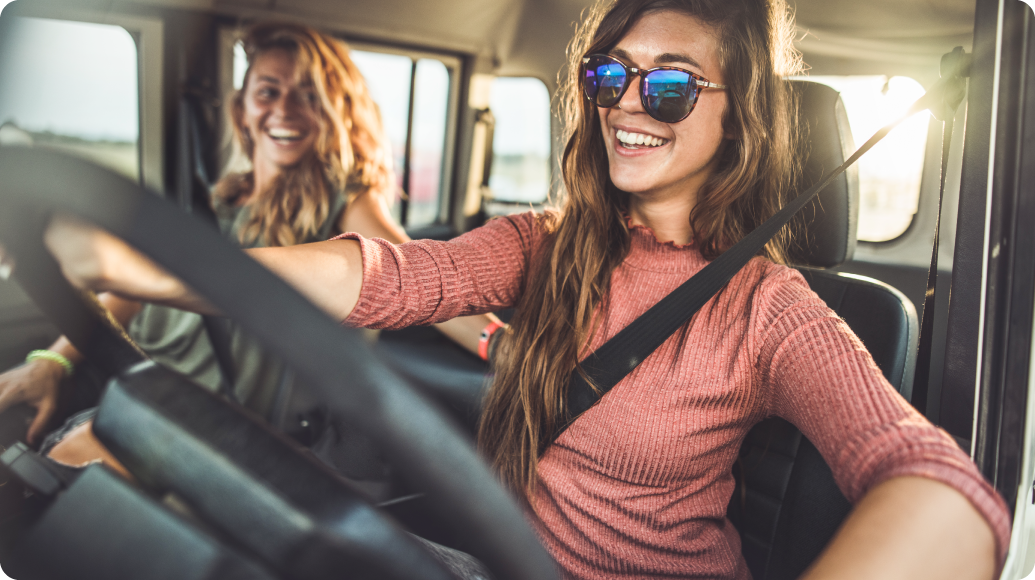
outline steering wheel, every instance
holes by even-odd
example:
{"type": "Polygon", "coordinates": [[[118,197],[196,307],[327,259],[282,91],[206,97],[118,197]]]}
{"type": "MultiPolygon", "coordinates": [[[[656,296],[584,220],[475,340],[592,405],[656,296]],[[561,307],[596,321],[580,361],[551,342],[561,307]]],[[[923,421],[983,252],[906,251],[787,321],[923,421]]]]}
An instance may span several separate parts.
{"type": "Polygon", "coordinates": [[[425,491],[444,519],[454,521],[461,540],[499,579],[557,578],[556,567],[531,531],[514,499],[502,489],[460,430],[374,356],[359,334],[334,322],[289,286],[223,239],[217,232],[121,176],[81,160],[42,150],[2,149],[0,157],[0,240],[19,263],[15,275],[42,309],[76,345],[110,372],[124,371],[141,359],[130,345],[118,346],[117,330],[102,321],[98,311],[85,308],[42,243],[42,232],[54,212],[61,211],[93,223],[126,241],[180,279],[241,326],[321,392],[328,408],[376,439],[389,461],[409,480],[425,491]],[[98,334],[105,337],[106,350],[91,353],[98,334]]]}

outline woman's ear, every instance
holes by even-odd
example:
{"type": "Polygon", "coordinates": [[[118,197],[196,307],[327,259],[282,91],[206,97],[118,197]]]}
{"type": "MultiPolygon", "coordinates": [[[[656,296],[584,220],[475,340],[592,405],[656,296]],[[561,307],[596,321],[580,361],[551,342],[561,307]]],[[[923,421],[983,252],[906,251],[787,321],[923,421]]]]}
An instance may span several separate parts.
{"type": "Polygon", "coordinates": [[[723,139],[731,141],[736,141],[740,139],[740,134],[738,125],[735,121],[731,119],[731,110],[727,107],[722,120],[722,124],[724,132],[723,139]]]}
{"type": "Polygon", "coordinates": [[[740,136],[739,132],[729,126],[729,124],[724,124],[724,132],[723,139],[731,141],[740,141],[740,136]]]}

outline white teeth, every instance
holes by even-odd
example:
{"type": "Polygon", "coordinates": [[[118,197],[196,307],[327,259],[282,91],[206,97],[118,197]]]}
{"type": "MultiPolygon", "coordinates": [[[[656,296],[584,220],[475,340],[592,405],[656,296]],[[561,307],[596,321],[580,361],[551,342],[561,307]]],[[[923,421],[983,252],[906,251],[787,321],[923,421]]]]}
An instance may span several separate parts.
{"type": "Polygon", "coordinates": [[[656,147],[667,143],[667,140],[657,137],[649,135],[637,133],[633,133],[622,130],[616,130],[616,136],[619,141],[625,145],[644,145],[650,147],[656,147]]]}
{"type": "Polygon", "coordinates": [[[272,138],[279,139],[296,139],[301,137],[301,132],[294,130],[279,128],[270,128],[267,132],[272,138]]]}

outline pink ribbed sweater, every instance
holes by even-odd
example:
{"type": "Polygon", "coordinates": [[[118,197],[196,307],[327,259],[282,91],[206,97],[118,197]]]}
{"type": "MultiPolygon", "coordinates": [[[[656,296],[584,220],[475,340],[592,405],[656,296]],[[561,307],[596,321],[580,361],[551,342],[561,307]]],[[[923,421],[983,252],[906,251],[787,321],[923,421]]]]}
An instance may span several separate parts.
{"type": "MultiPolygon", "coordinates": [[[[945,482],[965,494],[994,529],[1001,563],[1008,544],[1011,523],[1003,502],[949,436],[925,421],[886,381],[857,337],[810,289],[797,271],[756,258],[738,273],[724,292],[704,307],[688,327],[673,336],[571,426],[546,451],[539,463],[540,487],[529,516],[542,541],[569,578],[751,578],[740,552],[739,536],[724,514],[734,486],[731,470],[744,435],[758,420],[775,415],[791,421],[813,442],[830,465],[841,490],[853,503],[876,484],[894,476],[919,475],[945,482]]],[[[347,325],[394,329],[514,306],[543,237],[532,213],[497,220],[448,242],[419,241],[395,246],[381,240],[361,240],[365,277],[359,302],[347,325]]],[[[608,309],[590,348],[595,349],[707,263],[696,249],[658,242],[647,228],[633,227],[630,254],[612,276],[608,309]]]]}

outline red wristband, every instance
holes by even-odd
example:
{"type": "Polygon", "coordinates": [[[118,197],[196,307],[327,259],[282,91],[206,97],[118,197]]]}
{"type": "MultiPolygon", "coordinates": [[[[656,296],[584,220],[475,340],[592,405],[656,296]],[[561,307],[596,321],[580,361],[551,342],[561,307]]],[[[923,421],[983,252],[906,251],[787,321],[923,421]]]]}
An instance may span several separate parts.
{"type": "Polygon", "coordinates": [[[503,324],[497,321],[491,322],[482,330],[479,338],[478,353],[482,359],[487,361],[489,356],[489,346],[491,337],[494,332],[503,327],[503,324]]]}

